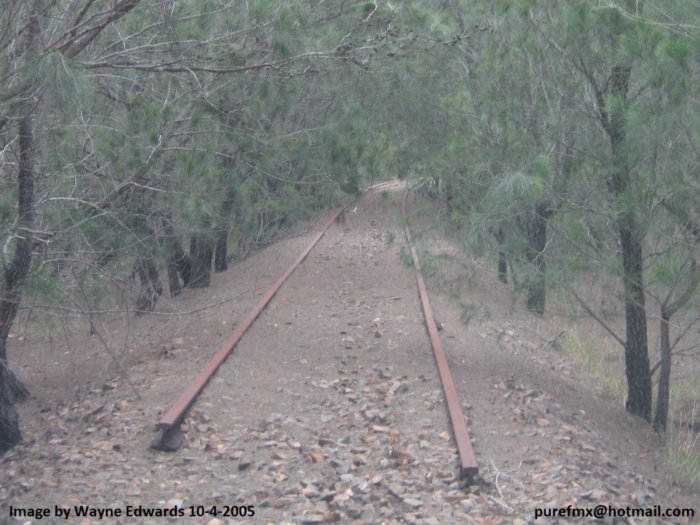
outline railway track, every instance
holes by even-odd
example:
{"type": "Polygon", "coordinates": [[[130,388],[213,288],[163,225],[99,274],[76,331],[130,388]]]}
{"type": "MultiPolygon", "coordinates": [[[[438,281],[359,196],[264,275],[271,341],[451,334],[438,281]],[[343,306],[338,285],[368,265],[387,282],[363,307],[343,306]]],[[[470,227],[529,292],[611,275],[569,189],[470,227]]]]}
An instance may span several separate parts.
{"type": "MultiPolygon", "coordinates": [[[[228,339],[217,351],[161,418],[156,427],[159,434],[150,446],[161,451],[174,451],[180,448],[184,440],[181,424],[203,390],[232,352],[240,340],[268,305],[272,299],[298,267],[302,264],[333,224],[343,218],[347,207],[337,209],[331,213],[330,217],[304,250],[278,279],[273,286],[264,293],[250,312],[238,325],[228,339]]],[[[438,332],[427,291],[420,269],[420,265],[409,227],[405,225],[404,230],[409,249],[413,258],[417,287],[423,312],[423,316],[441,382],[452,431],[459,458],[459,477],[470,482],[478,472],[478,468],[462,409],[438,332]]],[[[406,220],[406,203],[408,192],[403,197],[402,212],[406,220]]],[[[382,183],[371,188],[376,190],[386,183],[382,183]]]]}

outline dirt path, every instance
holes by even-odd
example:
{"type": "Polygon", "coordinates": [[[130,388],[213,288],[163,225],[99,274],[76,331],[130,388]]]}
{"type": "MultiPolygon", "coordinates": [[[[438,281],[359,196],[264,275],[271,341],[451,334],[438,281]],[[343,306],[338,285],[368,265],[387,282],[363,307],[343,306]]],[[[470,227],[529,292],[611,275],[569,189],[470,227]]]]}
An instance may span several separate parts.
{"type": "MultiPolygon", "coordinates": [[[[399,262],[403,236],[397,222],[399,190],[386,189],[365,195],[345,227],[335,225],[286,284],[221,369],[188,417],[185,446],[172,455],[148,449],[154,423],[258,298],[306,245],[314,230],[285,239],[216,277],[212,289],[186,292],[183,297],[160,307],[185,312],[231,297],[237,298],[194,314],[169,317],[150,316],[132,320],[125,346],[130,381],[141,397],[137,399],[124,378],[107,378],[96,384],[90,367],[73,367],[70,377],[93,388],[76,400],[70,396],[71,388],[36,388],[37,401],[22,408],[26,442],[0,460],[0,523],[48,523],[52,520],[9,519],[9,505],[21,508],[84,505],[125,510],[128,505],[152,509],[185,508],[187,515],[178,519],[114,518],[113,523],[320,523],[393,524],[532,523],[536,507],[687,506],[698,500],[671,485],[658,470],[655,438],[646,428],[597,396],[588,379],[548,349],[537,320],[513,307],[505,289],[487,276],[472,287],[470,300],[490,305],[491,319],[476,319],[465,328],[459,321],[459,311],[446,297],[432,294],[437,317],[444,323],[443,340],[472,431],[482,477],[469,489],[455,477],[457,459],[421,314],[412,269],[399,262]],[[254,506],[255,517],[192,517],[188,514],[211,508],[254,506]]],[[[94,337],[71,342],[71,362],[80,362],[96,352],[94,337]]],[[[28,339],[24,359],[41,359],[41,341],[28,339]]],[[[698,520],[635,519],[627,523],[694,523],[698,520]]],[[[90,518],[69,523],[104,523],[90,518]]],[[[553,518],[540,518],[534,523],[555,523],[553,518]]]]}

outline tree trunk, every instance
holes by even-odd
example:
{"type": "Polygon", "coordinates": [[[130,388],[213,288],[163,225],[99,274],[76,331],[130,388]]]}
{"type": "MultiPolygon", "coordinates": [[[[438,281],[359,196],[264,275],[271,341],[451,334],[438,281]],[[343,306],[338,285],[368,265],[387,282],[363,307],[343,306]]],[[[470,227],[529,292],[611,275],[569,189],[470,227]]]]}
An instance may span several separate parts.
{"type": "Polygon", "coordinates": [[[625,209],[629,207],[627,194],[632,185],[629,165],[625,149],[625,108],[631,70],[629,66],[617,65],[612,68],[611,78],[611,94],[618,99],[618,103],[612,104],[609,117],[604,119],[604,126],[609,136],[612,168],[607,181],[609,190],[614,197],[617,214],[617,231],[621,247],[626,323],[626,333],[625,350],[628,396],[626,407],[629,412],[651,422],[652,398],[651,370],[649,364],[643,269],[642,232],[633,211],[625,209]]]}
{"type": "Polygon", "coordinates": [[[543,316],[545,311],[546,289],[546,269],[545,252],[547,236],[547,226],[550,213],[547,203],[538,203],[527,223],[527,259],[530,266],[526,283],[527,309],[543,316]]]}
{"type": "Polygon", "coordinates": [[[508,282],[507,273],[507,257],[505,251],[499,248],[498,253],[498,277],[499,281],[505,284],[509,283],[508,282]]]}
{"type": "Polygon", "coordinates": [[[498,277],[499,281],[505,284],[509,283],[508,282],[507,273],[507,258],[506,253],[503,248],[503,245],[505,241],[505,237],[503,233],[502,229],[498,228],[495,232],[495,236],[498,246],[498,277]]]}
{"type": "Polygon", "coordinates": [[[662,307],[660,317],[660,343],[661,363],[659,375],[656,410],[653,425],[655,430],[659,432],[664,432],[667,427],[667,423],[670,394],[670,381],[672,360],[671,355],[670,335],[669,322],[670,318],[666,309],[662,307]]]}
{"type": "Polygon", "coordinates": [[[213,255],[213,249],[212,242],[203,235],[196,235],[191,238],[190,245],[191,275],[191,279],[189,286],[195,288],[201,288],[209,286],[211,278],[211,270],[213,255]]]}
{"type": "Polygon", "coordinates": [[[170,211],[166,210],[163,214],[163,228],[164,234],[160,241],[161,245],[165,247],[170,296],[174,297],[180,294],[182,287],[187,287],[189,285],[191,277],[191,264],[188,256],[185,252],[174,230],[170,211]],[[180,283],[180,277],[182,280],[182,286],[180,283]]]}
{"type": "Polygon", "coordinates": [[[227,270],[227,256],[228,230],[220,230],[217,234],[214,262],[214,267],[216,272],[222,272],[227,270]]]}
{"type": "Polygon", "coordinates": [[[186,287],[190,284],[191,276],[191,262],[188,255],[186,254],[179,241],[173,234],[169,236],[166,242],[166,249],[167,253],[166,258],[168,274],[170,293],[171,297],[177,296],[181,292],[180,279],[182,279],[182,287],[186,287]]]}
{"type": "Polygon", "coordinates": [[[183,283],[183,287],[187,287],[190,285],[192,277],[192,262],[178,241],[176,244],[177,248],[174,253],[178,254],[175,259],[175,265],[183,283]]]}
{"type": "MultiPolygon", "coordinates": [[[[667,302],[661,305],[660,316],[660,341],[659,345],[661,357],[656,409],[654,421],[654,429],[659,432],[665,431],[667,427],[668,413],[670,398],[670,382],[672,362],[672,350],[670,340],[670,320],[692,297],[700,282],[700,271],[698,271],[696,259],[691,258],[685,289],[671,304],[667,302]]],[[[700,239],[700,235],[696,234],[696,240],[700,239]]]]}
{"type": "Polygon", "coordinates": [[[168,261],[167,264],[167,269],[169,288],[171,297],[177,297],[181,292],[182,288],[180,284],[177,268],[177,266],[174,262],[168,261]]]}
{"type": "Polygon", "coordinates": [[[652,386],[648,350],[647,330],[641,245],[625,227],[620,227],[620,233],[623,263],[626,323],[626,342],[625,347],[626,369],[628,388],[628,397],[626,405],[628,411],[651,422],[652,396],[652,386]]]}
{"type": "MultiPolygon", "coordinates": [[[[216,240],[216,244],[214,262],[214,267],[216,272],[222,272],[227,270],[227,262],[228,256],[227,251],[227,247],[229,232],[229,228],[223,225],[217,233],[216,240]]],[[[220,214],[220,221],[226,226],[229,222],[235,199],[235,191],[233,187],[229,186],[226,192],[225,198],[222,204],[220,214]]]]}
{"type": "Polygon", "coordinates": [[[136,313],[137,315],[154,310],[157,301],[163,290],[157,267],[152,257],[137,258],[136,265],[136,269],[138,273],[141,285],[141,290],[136,302],[136,313]]]}
{"type": "MultiPolygon", "coordinates": [[[[4,363],[0,361],[0,454],[8,450],[21,441],[21,434],[19,426],[19,417],[7,385],[7,372],[9,372],[4,363]]],[[[5,352],[5,341],[0,341],[0,351],[5,352]]]]}
{"type": "MultiPolygon", "coordinates": [[[[21,402],[25,400],[29,397],[29,392],[25,385],[16,377],[9,367],[7,356],[7,340],[12,326],[16,317],[21,295],[18,282],[13,282],[8,277],[9,269],[5,270],[5,280],[2,286],[0,286],[0,369],[4,370],[2,381],[2,387],[5,391],[7,398],[13,402],[21,402]]],[[[5,423],[0,414],[0,430],[5,423]]],[[[3,412],[3,407],[0,405],[0,412],[3,412]]],[[[17,251],[14,259],[17,260],[17,251]]],[[[12,410],[7,408],[8,413],[12,410]]]]}
{"type": "Polygon", "coordinates": [[[10,371],[7,359],[7,339],[12,325],[16,317],[21,296],[21,284],[30,269],[31,263],[33,238],[32,233],[34,218],[34,194],[35,146],[31,116],[27,116],[19,124],[18,214],[17,221],[18,226],[13,259],[4,269],[3,279],[0,285],[0,452],[9,449],[21,440],[18,415],[14,406],[14,401],[27,394],[26,390],[10,371]]]}

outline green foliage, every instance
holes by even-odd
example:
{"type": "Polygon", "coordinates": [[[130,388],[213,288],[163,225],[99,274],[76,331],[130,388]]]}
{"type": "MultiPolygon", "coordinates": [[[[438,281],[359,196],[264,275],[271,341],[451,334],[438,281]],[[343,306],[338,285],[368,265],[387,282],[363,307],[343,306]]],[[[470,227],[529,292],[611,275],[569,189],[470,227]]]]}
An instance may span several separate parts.
{"type": "Polygon", "coordinates": [[[60,117],[71,120],[92,90],[90,81],[84,70],[61,53],[55,51],[47,53],[41,57],[38,69],[38,74],[45,86],[45,95],[49,103],[61,108],[60,117]]]}
{"type": "Polygon", "coordinates": [[[469,323],[473,320],[480,317],[482,314],[482,307],[474,303],[464,302],[459,303],[460,311],[460,321],[464,327],[468,327],[469,323]]]}
{"type": "Polygon", "coordinates": [[[524,205],[528,205],[536,202],[544,193],[545,187],[540,177],[533,176],[529,176],[521,172],[516,172],[501,177],[487,194],[485,198],[485,207],[493,210],[503,217],[510,216],[522,209],[524,205]]]}

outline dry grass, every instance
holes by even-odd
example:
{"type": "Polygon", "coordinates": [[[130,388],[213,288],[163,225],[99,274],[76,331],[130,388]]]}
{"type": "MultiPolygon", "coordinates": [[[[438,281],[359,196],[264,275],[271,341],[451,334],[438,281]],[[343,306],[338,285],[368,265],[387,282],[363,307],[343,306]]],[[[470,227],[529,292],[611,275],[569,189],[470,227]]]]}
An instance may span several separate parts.
{"type": "MultiPolygon", "coordinates": [[[[674,479],[696,490],[700,488],[700,384],[689,377],[674,377],[672,386],[669,428],[666,435],[666,449],[669,467],[674,479]]],[[[579,326],[568,327],[567,332],[558,345],[559,349],[573,361],[598,378],[604,394],[616,403],[623,403],[626,395],[624,356],[618,345],[584,332],[579,326]]]]}
{"type": "Polygon", "coordinates": [[[586,335],[580,326],[570,326],[558,346],[562,352],[587,371],[600,378],[603,394],[610,399],[620,403],[624,402],[626,389],[624,368],[624,356],[619,346],[615,343],[604,341],[590,335],[590,331],[586,335]]]}
{"type": "Polygon", "coordinates": [[[666,445],[670,465],[675,479],[689,485],[695,489],[700,489],[700,428],[696,425],[699,417],[697,404],[688,409],[676,411],[673,424],[669,426],[666,437],[666,445]]]}

